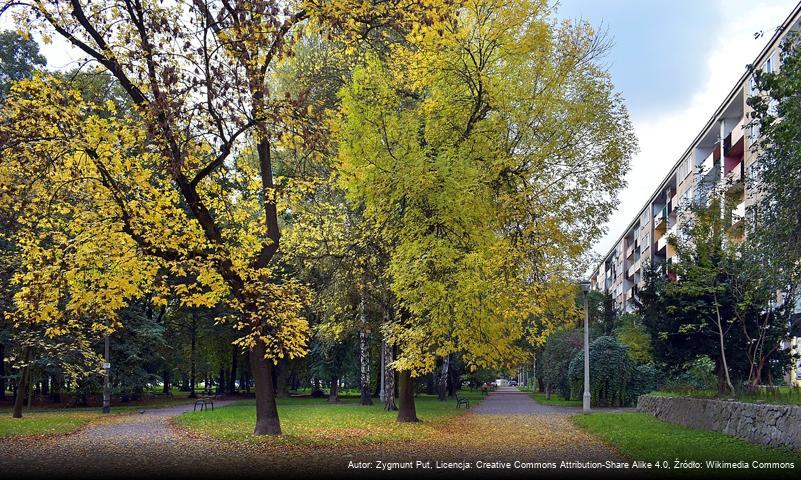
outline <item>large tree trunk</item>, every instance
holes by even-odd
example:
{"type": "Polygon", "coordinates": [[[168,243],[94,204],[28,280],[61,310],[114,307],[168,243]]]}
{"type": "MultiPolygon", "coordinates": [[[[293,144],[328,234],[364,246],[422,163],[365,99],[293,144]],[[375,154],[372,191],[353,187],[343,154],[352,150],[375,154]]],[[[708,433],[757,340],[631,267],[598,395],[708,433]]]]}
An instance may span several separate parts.
{"type": "Polygon", "coordinates": [[[443,358],[440,370],[437,377],[437,387],[438,399],[441,401],[446,401],[448,393],[447,388],[447,383],[449,372],[450,357],[448,355],[443,358]]]}
{"type": "Polygon", "coordinates": [[[277,409],[275,392],[273,388],[273,361],[264,358],[265,350],[264,346],[261,342],[257,342],[256,346],[250,351],[250,364],[256,387],[256,426],[254,432],[255,435],[281,435],[281,429],[277,409]]]}
{"type": "Polygon", "coordinates": [[[460,376],[460,372],[451,365],[449,367],[449,372],[447,376],[447,394],[452,397],[458,389],[462,388],[459,380],[460,376]]]}
{"type": "Polygon", "coordinates": [[[399,400],[399,407],[397,421],[400,422],[417,422],[415,403],[415,385],[410,370],[399,371],[399,387],[400,391],[399,400]]]}
{"type": "Polygon", "coordinates": [[[379,398],[381,402],[385,402],[385,397],[386,387],[385,385],[387,372],[386,369],[386,351],[387,347],[386,343],[383,338],[381,343],[379,373],[380,371],[379,380],[379,398]]]}
{"type": "Polygon", "coordinates": [[[236,392],[236,379],[238,358],[238,354],[237,347],[234,345],[232,348],[231,367],[229,376],[229,380],[227,386],[227,393],[232,394],[236,392]]]}
{"type": "Polygon", "coordinates": [[[52,382],[50,392],[50,401],[53,403],[61,403],[61,390],[63,385],[63,381],[62,374],[58,373],[52,377],[52,382]]]}
{"type": "Polygon", "coordinates": [[[219,371],[219,379],[217,387],[217,393],[220,394],[224,394],[225,392],[225,378],[226,374],[225,369],[222,365],[219,371]]]}
{"type": "Polygon", "coordinates": [[[22,414],[25,396],[29,389],[28,384],[30,380],[31,371],[30,364],[32,356],[32,351],[31,347],[25,347],[24,353],[25,365],[20,370],[20,377],[17,388],[16,393],[12,416],[14,418],[22,418],[22,414]]]}
{"type": "Polygon", "coordinates": [[[338,398],[338,388],[339,378],[336,376],[331,376],[330,387],[328,402],[331,403],[337,403],[339,399],[338,398]]]}
{"type": "Polygon", "coordinates": [[[384,410],[389,411],[393,411],[398,410],[395,399],[395,371],[389,366],[393,360],[393,349],[383,341],[382,345],[383,365],[384,389],[383,393],[384,399],[384,410]]]}
{"type": "Polygon", "coordinates": [[[196,346],[197,316],[194,312],[192,315],[191,330],[190,370],[190,391],[189,398],[196,398],[196,346]]]}
{"type": "Polygon", "coordinates": [[[288,381],[291,369],[290,368],[290,360],[282,360],[275,368],[277,371],[275,376],[276,380],[276,396],[279,398],[289,398],[289,386],[288,381]]]}
{"type": "Polygon", "coordinates": [[[171,392],[170,387],[171,380],[170,375],[170,371],[169,367],[165,367],[163,371],[162,379],[163,381],[163,388],[162,393],[168,396],[171,392]]]}
{"type": "Polygon", "coordinates": [[[367,330],[367,324],[364,294],[360,291],[360,304],[359,306],[361,329],[359,333],[360,339],[360,362],[361,376],[360,380],[361,394],[361,398],[360,405],[367,406],[373,404],[370,388],[370,369],[369,346],[369,334],[367,330]]]}
{"type": "Polygon", "coordinates": [[[6,382],[5,375],[6,375],[5,371],[4,352],[4,344],[0,341],[0,400],[5,400],[6,382]]]}
{"type": "Polygon", "coordinates": [[[245,389],[245,393],[248,394],[250,393],[250,384],[249,369],[245,367],[250,365],[250,362],[245,362],[240,369],[240,391],[243,387],[245,389]]]}

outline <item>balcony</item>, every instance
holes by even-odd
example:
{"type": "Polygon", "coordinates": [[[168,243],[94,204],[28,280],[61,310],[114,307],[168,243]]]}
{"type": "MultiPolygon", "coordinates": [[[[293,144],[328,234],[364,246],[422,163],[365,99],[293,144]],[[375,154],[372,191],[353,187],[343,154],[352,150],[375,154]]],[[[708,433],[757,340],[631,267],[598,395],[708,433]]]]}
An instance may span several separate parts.
{"type": "Polygon", "coordinates": [[[629,277],[631,277],[639,270],[641,262],[639,260],[630,266],[627,273],[629,277]]]}
{"type": "Polygon", "coordinates": [[[626,250],[625,257],[626,259],[630,258],[633,254],[635,249],[635,244],[633,243],[632,242],[626,250]]]}
{"type": "Polygon", "coordinates": [[[732,145],[731,135],[725,139],[724,148],[724,173],[727,184],[736,184],[742,181],[744,174],[744,140],[742,137],[732,145]]]}
{"type": "Polygon", "coordinates": [[[732,144],[736,144],[740,141],[744,139],[745,134],[744,123],[747,119],[743,117],[738,124],[732,130],[729,135],[730,141],[732,144]]]}
{"type": "Polygon", "coordinates": [[[743,201],[736,206],[732,211],[732,226],[739,224],[745,217],[746,210],[745,209],[745,202],[743,201]]]}
{"type": "Polygon", "coordinates": [[[668,243],[668,239],[669,235],[667,234],[659,238],[657,242],[657,247],[656,251],[658,252],[662,252],[665,247],[666,247],[668,243]]]}
{"type": "Polygon", "coordinates": [[[665,223],[667,219],[668,213],[668,209],[665,205],[656,215],[654,218],[654,230],[657,231],[664,230],[665,223]]]}
{"type": "Polygon", "coordinates": [[[703,161],[700,166],[700,173],[702,176],[707,174],[714,169],[715,159],[716,155],[715,154],[718,150],[717,146],[703,161]]]}

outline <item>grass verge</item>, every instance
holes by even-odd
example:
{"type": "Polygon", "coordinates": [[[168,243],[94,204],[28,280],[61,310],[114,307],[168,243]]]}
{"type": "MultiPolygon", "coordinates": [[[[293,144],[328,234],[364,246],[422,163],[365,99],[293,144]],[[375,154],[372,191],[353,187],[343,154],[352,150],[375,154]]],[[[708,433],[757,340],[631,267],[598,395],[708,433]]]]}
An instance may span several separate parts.
{"type": "MultiPolygon", "coordinates": [[[[751,403],[761,403],[785,405],[801,405],[801,389],[783,386],[779,387],[762,388],[749,392],[741,391],[736,393],[733,398],[740,402],[751,403]]],[[[649,395],[671,397],[686,397],[710,399],[730,398],[729,394],[721,396],[716,390],[692,389],[683,389],[674,391],[669,390],[655,391],[649,395]]]]}
{"type": "MultiPolygon", "coordinates": [[[[698,470],[681,470],[681,473],[693,472],[700,474],[708,469],[706,461],[739,462],[747,462],[750,468],[739,470],[727,470],[727,472],[746,474],[755,470],[752,462],[770,463],[793,462],[796,470],[801,464],[801,452],[755,445],[740,439],[715,432],[692,429],[664,422],[645,413],[631,413],[595,413],[588,415],[578,415],[571,417],[574,423],[612,445],[622,454],[632,460],[640,460],[648,462],[667,462],[668,467],[675,473],[680,473],[673,469],[675,460],[700,462],[702,468],[698,470]]],[[[790,472],[794,470],[785,468],[771,471],[790,472]]]]}
{"type": "MultiPolygon", "coordinates": [[[[419,395],[416,399],[416,410],[420,423],[396,423],[397,412],[385,412],[382,403],[378,402],[371,406],[360,406],[358,398],[345,398],[335,404],[328,404],[326,399],[300,398],[278,399],[278,410],[284,435],[279,438],[265,437],[256,437],[252,435],[255,425],[255,402],[248,401],[208,411],[189,412],[176,417],[175,423],[191,431],[205,434],[217,439],[228,441],[253,441],[282,444],[318,445],[323,444],[358,444],[423,439],[448,419],[469,411],[463,408],[457,409],[455,399],[440,402],[435,396],[419,395]]],[[[483,398],[480,392],[460,391],[459,395],[470,400],[472,408],[483,398]]]]}
{"type": "Polygon", "coordinates": [[[539,403],[544,405],[559,406],[582,406],[582,400],[568,400],[562,399],[559,395],[555,393],[551,395],[551,399],[546,399],[546,394],[539,392],[533,392],[529,394],[533,399],[539,403]]]}
{"type": "Polygon", "coordinates": [[[143,410],[150,410],[181,405],[192,405],[187,393],[182,392],[174,397],[162,398],[131,402],[121,405],[112,405],[110,415],[102,414],[102,407],[44,407],[25,408],[21,419],[11,418],[11,407],[0,408],[0,438],[35,436],[61,435],[73,432],[90,423],[114,416],[134,413],[143,410]]]}
{"type": "Polygon", "coordinates": [[[43,411],[25,412],[22,419],[11,418],[10,411],[0,417],[0,438],[28,436],[44,436],[65,434],[77,430],[91,422],[103,417],[98,408],[96,411],[67,411],[63,410],[53,411],[43,411]]]}

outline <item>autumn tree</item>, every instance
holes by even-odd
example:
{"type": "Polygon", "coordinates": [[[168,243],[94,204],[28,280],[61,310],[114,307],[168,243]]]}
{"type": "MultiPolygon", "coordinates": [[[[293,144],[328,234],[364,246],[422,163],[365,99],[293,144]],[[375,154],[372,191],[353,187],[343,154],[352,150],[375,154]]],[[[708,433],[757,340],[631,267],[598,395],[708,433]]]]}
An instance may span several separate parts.
{"type": "Polygon", "coordinates": [[[416,421],[413,378],[433,370],[438,359],[460,351],[470,367],[515,365],[528,356],[516,341],[532,331],[542,335],[556,327],[529,329],[532,319],[550,322],[545,310],[573,311],[574,288],[563,279],[578,275],[578,260],[599,233],[623,184],[622,176],[635,144],[627,114],[599,60],[605,49],[603,37],[583,23],[555,22],[545,1],[502,2],[475,0],[460,5],[455,15],[415,29],[386,56],[368,56],[342,93],[342,118],[338,135],[339,181],[352,203],[363,205],[366,219],[381,227],[382,241],[391,246],[387,274],[399,303],[399,314],[383,331],[400,352],[393,364],[400,373],[400,421],[416,421]]]}
{"type": "MultiPolygon", "coordinates": [[[[242,335],[237,344],[249,349],[257,390],[256,435],[281,433],[271,380],[275,361],[304,354],[308,327],[300,311],[308,290],[274,265],[281,243],[277,200],[284,186],[274,176],[274,154],[287,139],[304,135],[304,111],[297,110],[297,96],[275,97],[272,90],[276,68],[292,51],[301,29],[311,28],[355,40],[369,36],[375,24],[398,24],[408,29],[439,5],[425,2],[360,2],[195,1],[175,2],[112,0],[92,2],[50,0],[26,3],[7,2],[22,29],[60,35],[118,80],[136,111],[120,119],[108,114],[112,105],[87,103],[53,79],[41,78],[22,86],[2,119],[3,193],[10,200],[26,200],[30,229],[26,240],[27,272],[19,279],[27,286],[18,297],[19,317],[58,325],[65,316],[54,307],[68,291],[70,318],[111,318],[114,311],[144,291],[162,286],[163,271],[189,280],[173,289],[189,307],[227,302],[237,314],[229,320],[242,335]],[[70,272],[64,290],[48,286],[63,270],[70,272]],[[51,272],[34,283],[35,271],[51,272]]],[[[98,329],[116,327],[113,321],[95,320],[98,329]]]]}
{"type": "MultiPolygon", "coordinates": [[[[0,236],[0,400],[5,398],[7,375],[5,359],[10,338],[10,327],[5,320],[5,312],[10,311],[14,289],[11,283],[19,259],[13,241],[13,233],[16,227],[16,215],[12,212],[3,212],[0,216],[0,225],[3,232],[0,236]]],[[[16,32],[7,30],[0,32],[0,105],[14,82],[31,76],[37,67],[43,67],[46,63],[45,58],[40,54],[38,45],[33,39],[24,37],[16,32]]]]}
{"type": "Polygon", "coordinates": [[[7,95],[13,82],[26,78],[30,78],[36,68],[43,68],[46,64],[46,59],[41,55],[38,44],[31,37],[26,37],[15,31],[5,30],[0,32],[0,100],[7,95]]]}

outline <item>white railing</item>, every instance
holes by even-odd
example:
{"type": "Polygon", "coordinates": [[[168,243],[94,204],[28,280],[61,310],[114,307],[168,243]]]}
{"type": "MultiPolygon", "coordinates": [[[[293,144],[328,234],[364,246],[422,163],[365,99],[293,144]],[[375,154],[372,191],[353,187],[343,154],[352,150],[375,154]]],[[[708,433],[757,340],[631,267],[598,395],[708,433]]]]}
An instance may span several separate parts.
{"type": "Polygon", "coordinates": [[[744,126],[745,118],[741,119],[731,132],[731,145],[734,146],[744,135],[744,126]]]}
{"type": "Polygon", "coordinates": [[[640,260],[638,260],[628,268],[628,276],[633,276],[636,271],[639,270],[640,266],[640,260]]]}
{"type": "Polygon", "coordinates": [[[733,211],[733,215],[736,217],[734,221],[742,220],[745,216],[745,202],[741,202],[735,207],[733,211]]]}
{"type": "Polygon", "coordinates": [[[667,244],[668,239],[668,235],[666,234],[659,238],[657,242],[657,250],[662,250],[667,244]]]}
{"type": "Polygon", "coordinates": [[[705,159],[701,165],[701,175],[704,175],[710,172],[714,167],[714,149],[705,159]]]}

